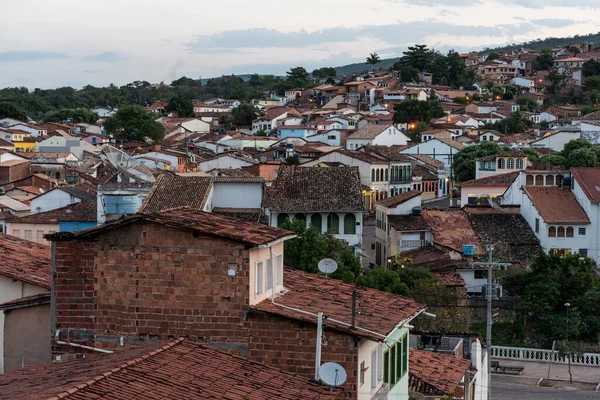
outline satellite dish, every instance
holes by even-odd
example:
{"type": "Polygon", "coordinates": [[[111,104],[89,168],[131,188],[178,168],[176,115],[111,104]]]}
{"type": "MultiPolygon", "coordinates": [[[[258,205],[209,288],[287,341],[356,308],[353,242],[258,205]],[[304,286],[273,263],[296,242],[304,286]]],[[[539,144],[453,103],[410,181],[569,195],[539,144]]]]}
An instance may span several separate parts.
{"type": "Polygon", "coordinates": [[[336,261],[332,259],[326,258],[319,261],[318,266],[319,271],[320,271],[327,275],[333,273],[337,270],[338,266],[336,261]]]}
{"type": "Polygon", "coordinates": [[[319,377],[322,382],[327,385],[331,387],[335,387],[343,385],[346,381],[347,377],[347,374],[345,370],[340,364],[333,362],[328,362],[321,365],[319,369],[319,377]]]}
{"type": "Polygon", "coordinates": [[[102,153],[117,170],[124,175],[137,181],[148,182],[152,183],[155,182],[155,178],[151,170],[126,153],[114,147],[105,144],[102,148],[102,153]]]}

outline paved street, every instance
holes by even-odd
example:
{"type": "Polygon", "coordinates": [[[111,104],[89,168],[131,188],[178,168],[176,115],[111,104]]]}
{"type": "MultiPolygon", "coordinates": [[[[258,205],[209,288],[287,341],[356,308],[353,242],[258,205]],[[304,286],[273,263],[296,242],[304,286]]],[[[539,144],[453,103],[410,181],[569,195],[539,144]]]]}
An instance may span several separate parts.
{"type": "Polygon", "coordinates": [[[512,383],[502,383],[492,379],[492,400],[519,400],[521,399],[534,400],[538,399],[543,400],[586,400],[591,399],[595,400],[600,399],[600,392],[556,389],[512,383]]]}

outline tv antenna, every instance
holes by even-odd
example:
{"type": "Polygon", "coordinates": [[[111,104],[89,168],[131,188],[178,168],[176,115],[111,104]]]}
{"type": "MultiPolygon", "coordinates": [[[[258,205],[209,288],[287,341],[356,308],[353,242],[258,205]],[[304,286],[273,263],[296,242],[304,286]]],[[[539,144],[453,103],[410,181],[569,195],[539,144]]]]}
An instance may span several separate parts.
{"type": "Polygon", "coordinates": [[[340,364],[333,362],[327,362],[320,366],[319,371],[319,378],[322,382],[330,387],[335,387],[343,385],[346,381],[347,377],[347,374],[345,370],[340,364]]]}
{"type": "Polygon", "coordinates": [[[155,182],[155,178],[150,169],[128,154],[121,150],[109,145],[104,145],[102,148],[102,153],[108,160],[121,174],[138,182],[146,182],[153,183],[155,182]]]}
{"type": "Polygon", "coordinates": [[[318,264],[318,269],[327,276],[333,273],[337,270],[338,266],[336,261],[332,259],[328,258],[327,258],[320,260],[318,264]]]}

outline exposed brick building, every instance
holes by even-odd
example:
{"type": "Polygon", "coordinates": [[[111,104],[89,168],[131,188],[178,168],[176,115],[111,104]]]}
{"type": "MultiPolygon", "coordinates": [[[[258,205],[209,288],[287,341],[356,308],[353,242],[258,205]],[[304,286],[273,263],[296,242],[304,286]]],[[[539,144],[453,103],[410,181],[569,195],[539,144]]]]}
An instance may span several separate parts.
{"type": "Polygon", "coordinates": [[[350,398],[370,399],[377,393],[408,393],[408,330],[404,325],[424,310],[424,306],[412,300],[372,289],[360,288],[335,280],[283,267],[283,242],[293,237],[290,231],[189,209],[177,209],[155,214],[140,214],[76,234],[56,234],[49,237],[54,241],[53,326],[62,340],[100,347],[119,348],[121,341],[126,344],[138,344],[147,340],[183,337],[219,348],[231,350],[245,357],[309,378],[315,375],[316,324],[318,311],[326,313],[321,362],[336,361],[347,370],[348,379],[343,387],[350,398]],[[353,314],[353,292],[356,297],[356,306],[353,314]]]}

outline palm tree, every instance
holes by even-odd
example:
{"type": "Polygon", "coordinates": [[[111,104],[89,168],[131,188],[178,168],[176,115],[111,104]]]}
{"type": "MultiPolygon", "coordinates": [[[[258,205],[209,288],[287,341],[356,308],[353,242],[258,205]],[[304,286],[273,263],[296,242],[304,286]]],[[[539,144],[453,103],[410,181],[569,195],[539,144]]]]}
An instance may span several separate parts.
{"type": "Polygon", "coordinates": [[[376,53],[370,53],[369,57],[366,58],[366,64],[370,64],[372,66],[372,70],[374,69],[375,65],[381,62],[381,60],[380,56],[376,53]]]}

